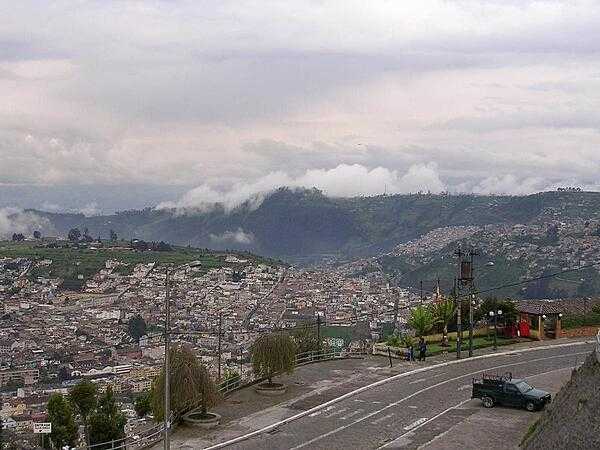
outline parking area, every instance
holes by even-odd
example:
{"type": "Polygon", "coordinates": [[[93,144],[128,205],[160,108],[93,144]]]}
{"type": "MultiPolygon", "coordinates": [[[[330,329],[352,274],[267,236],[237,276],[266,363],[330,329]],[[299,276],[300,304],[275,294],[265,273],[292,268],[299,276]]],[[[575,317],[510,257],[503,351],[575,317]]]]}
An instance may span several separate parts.
{"type": "MultiPolygon", "coordinates": [[[[454,411],[442,420],[454,425],[445,424],[446,431],[437,435],[431,440],[421,445],[420,450],[475,449],[503,450],[518,449],[522,438],[530,425],[536,420],[540,412],[531,413],[524,410],[497,406],[490,409],[483,408],[480,400],[471,400],[454,411]]],[[[568,367],[547,373],[531,376],[527,378],[530,383],[555,395],[566,382],[570,379],[572,368],[568,367]]]]}

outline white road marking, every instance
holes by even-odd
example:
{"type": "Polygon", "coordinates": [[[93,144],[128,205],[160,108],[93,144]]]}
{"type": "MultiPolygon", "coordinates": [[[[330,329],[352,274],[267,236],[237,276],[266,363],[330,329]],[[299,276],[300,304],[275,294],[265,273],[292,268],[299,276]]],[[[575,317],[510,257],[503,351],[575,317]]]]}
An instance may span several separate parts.
{"type": "Polygon", "coordinates": [[[411,384],[409,385],[420,383],[427,380],[427,378],[420,378],[422,379],[418,379],[408,383],[411,384]]]}
{"type": "Polygon", "coordinates": [[[387,415],[386,415],[371,422],[371,424],[376,425],[394,416],[394,413],[392,413],[387,415]]]}
{"type": "MultiPolygon", "coordinates": [[[[518,362],[496,366],[461,375],[447,380],[442,381],[436,384],[419,390],[410,395],[399,400],[371,413],[348,424],[337,428],[303,443],[290,449],[291,450],[296,450],[307,446],[313,443],[344,430],[377,414],[425,392],[453,381],[474,375],[507,367],[522,365],[544,360],[562,358],[568,358],[573,356],[575,354],[569,354],[567,355],[556,355],[543,358],[531,359],[526,361],[518,362]]],[[[578,354],[589,354],[589,352],[582,352],[578,354]]],[[[440,416],[438,415],[431,419],[430,421],[440,416]]],[[[471,400],[472,399],[468,399],[464,402],[471,400]]],[[[204,450],[212,450],[211,448],[204,450]]]]}
{"type": "Polygon", "coordinates": [[[382,446],[377,449],[378,450],[382,449],[391,445],[395,442],[401,440],[408,435],[413,433],[420,428],[433,421],[450,411],[459,407],[471,400],[472,399],[467,399],[449,408],[448,408],[430,419],[421,420],[421,422],[411,428],[410,428],[408,432],[404,434],[382,446]]]}
{"type": "Polygon", "coordinates": [[[441,372],[437,374],[432,376],[431,378],[436,378],[444,375],[448,373],[446,372],[441,372]]]}
{"type": "Polygon", "coordinates": [[[411,424],[405,427],[404,428],[405,431],[409,431],[414,429],[418,427],[420,425],[428,420],[428,418],[420,418],[411,424]]]}
{"type": "MultiPolygon", "coordinates": [[[[452,427],[440,434],[439,434],[432,439],[426,443],[422,444],[419,448],[424,448],[435,441],[442,439],[446,435],[452,431],[455,425],[452,426],[452,427]]],[[[575,367],[568,367],[564,368],[556,369],[550,371],[544,372],[537,374],[525,377],[526,379],[533,378],[549,374],[549,373],[561,371],[566,370],[571,370],[575,367]]],[[[454,409],[459,409],[463,405],[457,405],[454,409]]]]}
{"type": "Polygon", "coordinates": [[[355,402],[361,403],[365,403],[366,401],[367,400],[359,399],[354,399],[355,402]]]}
{"type": "Polygon", "coordinates": [[[319,411],[315,412],[309,415],[309,417],[314,417],[319,415],[323,413],[323,411],[319,411]]]}
{"type": "Polygon", "coordinates": [[[325,415],[324,417],[325,417],[329,418],[337,415],[342,414],[346,411],[347,411],[347,408],[344,408],[340,409],[331,413],[325,415]]]}
{"type": "Polygon", "coordinates": [[[460,392],[461,391],[467,390],[472,388],[472,384],[466,384],[461,386],[456,390],[460,392]]]}
{"type": "MultiPolygon", "coordinates": [[[[208,447],[203,450],[217,450],[246,440],[263,434],[273,429],[300,419],[316,411],[327,408],[344,400],[376,387],[419,373],[456,364],[505,356],[516,353],[521,353],[564,348],[585,345],[595,344],[595,341],[576,341],[578,342],[531,347],[526,349],[510,350],[505,352],[493,353],[477,356],[471,358],[449,361],[409,371],[375,382],[352,391],[302,412],[272,424],[238,437],[208,447]]],[[[581,356],[590,352],[581,352],[581,356]]],[[[540,358],[536,360],[549,359],[547,358],[540,358]]],[[[571,354],[567,356],[572,356],[575,354],[571,354]]]]}
{"type": "Polygon", "coordinates": [[[359,409],[357,410],[339,418],[341,420],[346,420],[355,416],[363,412],[365,410],[361,409],[359,409]]]}

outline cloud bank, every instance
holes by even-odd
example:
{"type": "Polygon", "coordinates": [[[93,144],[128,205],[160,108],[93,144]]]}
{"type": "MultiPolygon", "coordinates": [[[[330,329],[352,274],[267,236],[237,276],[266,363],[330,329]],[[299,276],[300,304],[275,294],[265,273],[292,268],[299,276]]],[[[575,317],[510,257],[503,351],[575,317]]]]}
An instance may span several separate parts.
{"type": "Polygon", "coordinates": [[[32,235],[34,231],[41,231],[42,233],[50,231],[52,227],[48,219],[31,212],[26,212],[18,208],[0,208],[0,239],[10,239],[14,233],[23,233],[26,237],[32,235]]]}
{"type": "MultiPolygon", "coordinates": [[[[105,212],[111,206],[92,192],[99,186],[154,186],[194,188],[179,201],[194,204],[218,201],[233,205],[278,185],[317,185],[332,195],[381,193],[388,184],[390,192],[445,189],[478,192],[527,192],[563,183],[597,187],[600,167],[600,3],[590,0],[455,1],[373,2],[346,0],[277,2],[268,0],[201,2],[174,0],[82,2],[77,8],[65,0],[47,3],[26,0],[0,4],[0,99],[0,186],[47,186],[48,203],[78,209],[95,204],[105,212]],[[69,193],[51,195],[60,186],[93,187],[73,206],[69,193]]],[[[15,195],[8,202],[26,207],[36,200],[15,195]]],[[[179,195],[157,196],[156,203],[179,195]]],[[[113,208],[123,208],[123,201],[114,200],[113,208]]],[[[124,207],[139,207],[134,198],[124,207]]]]}
{"type": "Polygon", "coordinates": [[[349,165],[342,164],[332,169],[312,169],[295,178],[283,172],[273,172],[250,183],[239,183],[225,191],[218,191],[206,184],[200,186],[190,191],[177,201],[160,203],[158,209],[191,209],[205,211],[212,209],[216,205],[220,205],[228,212],[249,200],[251,209],[258,207],[267,195],[280,187],[303,188],[316,188],[333,197],[346,197],[379,195],[383,193],[396,194],[394,193],[425,192],[439,193],[445,190],[445,185],[440,179],[435,164],[411,166],[406,173],[400,174],[396,171],[380,167],[369,169],[359,164],[349,165]]]}

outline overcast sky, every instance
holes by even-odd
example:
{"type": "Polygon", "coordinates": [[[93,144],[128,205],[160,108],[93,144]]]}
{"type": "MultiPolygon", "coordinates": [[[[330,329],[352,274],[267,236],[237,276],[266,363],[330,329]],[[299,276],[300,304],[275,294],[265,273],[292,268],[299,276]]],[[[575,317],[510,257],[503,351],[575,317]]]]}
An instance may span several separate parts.
{"type": "MultiPolygon", "coordinates": [[[[316,186],[335,196],[428,190],[509,193],[527,193],[571,184],[598,190],[600,178],[600,1],[353,1],[199,1],[21,1],[0,3],[0,185],[43,185],[48,192],[71,185],[178,185],[189,192],[171,199],[188,206],[221,199],[234,204],[245,196],[281,185],[316,186]]],[[[16,206],[30,206],[4,194],[16,206]]],[[[60,200],[52,199],[52,205],[60,209],[60,200]]]]}

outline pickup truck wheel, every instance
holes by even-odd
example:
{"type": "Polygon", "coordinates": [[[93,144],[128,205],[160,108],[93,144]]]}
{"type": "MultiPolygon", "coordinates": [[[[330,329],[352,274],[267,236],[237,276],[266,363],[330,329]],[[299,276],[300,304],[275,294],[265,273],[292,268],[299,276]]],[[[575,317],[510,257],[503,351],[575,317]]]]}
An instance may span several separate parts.
{"type": "Polygon", "coordinates": [[[533,401],[528,401],[525,406],[526,410],[530,412],[534,412],[536,410],[536,406],[533,401]]]}
{"type": "Polygon", "coordinates": [[[493,407],[495,403],[493,398],[486,396],[484,397],[482,397],[483,406],[487,408],[491,408],[493,407]]]}

